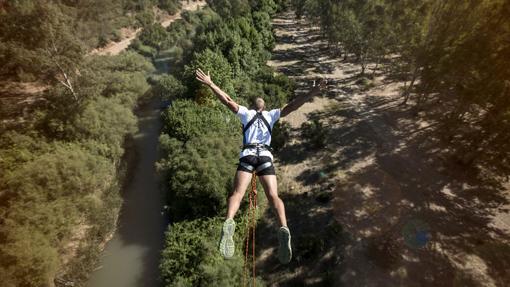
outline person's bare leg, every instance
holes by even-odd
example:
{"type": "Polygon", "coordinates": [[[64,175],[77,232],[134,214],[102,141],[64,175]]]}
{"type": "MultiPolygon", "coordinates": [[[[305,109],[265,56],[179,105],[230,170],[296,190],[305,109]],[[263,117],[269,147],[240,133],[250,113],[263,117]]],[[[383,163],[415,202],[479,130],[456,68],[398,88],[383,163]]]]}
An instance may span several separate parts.
{"type": "Polygon", "coordinates": [[[258,177],[259,178],[264,189],[267,198],[273,209],[275,210],[280,222],[280,226],[287,226],[284,203],[278,195],[277,190],[277,182],[276,175],[263,175],[258,177]]]}
{"type": "Polygon", "coordinates": [[[226,258],[230,258],[234,255],[235,251],[235,243],[233,238],[235,230],[235,224],[234,217],[239,208],[241,202],[244,196],[245,192],[252,177],[252,173],[248,172],[240,171],[236,171],[233,190],[229,195],[227,201],[228,205],[226,218],[223,224],[221,238],[220,237],[219,248],[220,253],[226,258]]]}
{"type": "Polygon", "coordinates": [[[251,180],[252,176],[251,172],[240,171],[236,171],[233,190],[229,196],[228,201],[227,212],[226,219],[233,218],[237,212],[240,206],[240,204],[243,198],[247,188],[251,180]]]}

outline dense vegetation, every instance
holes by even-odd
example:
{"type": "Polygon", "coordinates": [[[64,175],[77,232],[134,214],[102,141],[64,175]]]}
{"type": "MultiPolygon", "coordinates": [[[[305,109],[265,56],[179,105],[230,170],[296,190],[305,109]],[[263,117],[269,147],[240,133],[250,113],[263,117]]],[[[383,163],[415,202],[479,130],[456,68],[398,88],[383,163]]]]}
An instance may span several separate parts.
{"type": "MultiPolygon", "coordinates": [[[[281,106],[292,96],[294,83],[265,64],[274,46],[270,18],[286,5],[285,1],[267,0],[208,0],[208,7],[198,11],[183,13],[182,19],[165,28],[155,22],[154,5],[173,14],[179,6],[175,0],[46,1],[11,1],[0,4],[0,77],[14,81],[35,81],[49,85],[41,105],[19,130],[2,130],[0,144],[0,277],[4,286],[47,286],[56,276],[79,282],[89,270],[98,253],[97,246],[112,229],[120,205],[119,186],[124,163],[125,139],[137,129],[133,111],[140,99],[154,83],[152,92],[171,101],[171,107],[163,113],[164,129],[159,142],[165,157],[157,163],[164,177],[172,223],[168,230],[160,267],[165,286],[236,286],[242,279],[242,256],[226,261],[219,256],[217,243],[241,143],[239,120],[218,101],[210,90],[195,79],[195,68],[210,71],[213,81],[241,104],[248,105],[254,97],[263,95],[269,108],[281,106]],[[88,56],[86,51],[120,38],[120,27],[144,28],[128,52],[113,56],[88,56]],[[82,234],[76,256],[68,258],[68,245],[76,234],[82,234]],[[147,80],[155,66],[166,72],[147,80]]],[[[406,82],[401,101],[421,109],[432,108],[440,114],[438,132],[461,163],[473,166],[482,165],[496,174],[510,175],[510,19],[510,2],[502,0],[457,1],[453,0],[365,0],[361,1],[291,0],[298,16],[305,15],[320,25],[323,35],[335,52],[361,64],[360,81],[367,82],[382,68],[395,79],[406,82]]],[[[303,127],[303,136],[311,138],[310,147],[319,148],[324,144],[324,132],[318,121],[312,121],[303,127]]],[[[242,254],[246,208],[243,204],[237,219],[237,255],[242,254]]],[[[274,145],[282,145],[277,125],[274,134],[274,145]]]]}
{"type": "Polygon", "coordinates": [[[237,286],[242,280],[243,264],[242,260],[243,248],[242,239],[245,234],[245,206],[243,205],[237,219],[237,257],[233,260],[224,260],[219,254],[217,245],[226,208],[226,199],[232,187],[241,140],[240,123],[236,116],[219,102],[210,89],[195,79],[195,69],[199,67],[205,71],[209,71],[214,82],[241,104],[248,105],[255,96],[263,96],[269,108],[284,105],[293,90],[293,84],[285,75],[278,74],[265,64],[274,45],[274,40],[269,19],[282,5],[271,0],[259,1],[236,0],[232,1],[208,1],[208,6],[199,11],[183,13],[183,19],[175,22],[166,29],[156,26],[145,30],[131,47],[168,69],[168,74],[158,78],[154,90],[172,100],[171,107],[163,113],[164,131],[160,138],[160,145],[166,156],[157,165],[164,176],[168,192],[168,203],[172,222],[166,234],[166,243],[160,266],[165,286],[237,286]]]}
{"type": "Polygon", "coordinates": [[[452,156],[464,165],[481,166],[497,174],[510,175],[510,62],[510,2],[504,0],[448,1],[432,0],[417,0],[395,1],[390,0],[340,1],[316,0],[292,0],[298,15],[305,15],[320,25],[323,35],[335,51],[360,63],[366,78],[366,67],[368,63],[385,64],[374,66],[374,71],[384,68],[399,80],[407,81],[402,96],[404,105],[413,102],[419,110],[430,106],[440,114],[438,133],[450,147],[452,156]]]}
{"type": "Polygon", "coordinates": [[[61,82],[68,84],[64,75],[71,78],[79,69],[80,61],[86,52],[92,48],[103,46],[112,40],[119,40],[121,36],[120,28],[127,27],[136,28],[151,25],[157,19],[153,9],[155,5],[173,15],[180,7],[180,2],[176,0],[85,0],[71,1],[45,0],[43,1],[4,1],[0,6],[0,78],[24,81],[32,81],[56,83],[61,82]]]}
{"type": "Polygon", "coordinates": [[[99,253],[101,244],[113,229],[121,201],[119,191],[126,165],[124,151],[130,142],[125,140],[137,129],[137,121],[133,112],[142,96],[147,95],[150,86],[146,77],[155,71],[152,63],[136,52],[128,52],[115,56],[99,56],[87,55],[87,51],[119,36],[119,28],[152,25],[154,4],[172,13],[180,6],[174,0],[162,1],[10,1],[0,4],[0,76],[7,81],[36,81],[47,86],[35,111],[15,128],[3,126],[0,141],[0,274],[3,286],[50,286],[55,278],[81,283],[91,269],[99,253]]]}
{"type": "MultiPolygon", "coordinates": [[[[73,234],[85,232],[82,242],[90,241],[90,249],[84,249],[75,260],[77,265],[71,268],[90,270],[94,254],[106,234],[112,230],[120,203],[117,175],[121,167],[125,135],[135,132],[137,120],[132,111],[140,97],[150,88],[144,76],[154,68],[141,56],[134,53],[125,53],[118,56],[100,56],[88,57],[83,65],[87,68],[80,80],[76,90],[80,100],[75,100],[67,89],[57,86],[45,92],[46,105],[39,110],[30,128],[22,131],[7,131],[0,139],[0,212],[1,216],[0,239],[0,274],[5,286],[44,286],[54,278],[62,266],[62,256],[66,254],[65,246],[73,234]]],[[[84,278],[67,278],[77,280],[84,278]]]]}

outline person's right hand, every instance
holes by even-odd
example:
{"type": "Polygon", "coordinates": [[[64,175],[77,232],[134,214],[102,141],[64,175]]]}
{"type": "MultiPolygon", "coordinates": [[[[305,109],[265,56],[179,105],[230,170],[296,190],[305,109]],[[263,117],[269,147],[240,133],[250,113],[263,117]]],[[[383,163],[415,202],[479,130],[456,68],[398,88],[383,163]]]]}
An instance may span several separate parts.
{"type": "Polygon", "coordinates": [[[209,86],[213,83],[210,76],[209,72],[208,70],[207,76],[199,67],[196,71],[196,79],[205,84],[209,86]]]}

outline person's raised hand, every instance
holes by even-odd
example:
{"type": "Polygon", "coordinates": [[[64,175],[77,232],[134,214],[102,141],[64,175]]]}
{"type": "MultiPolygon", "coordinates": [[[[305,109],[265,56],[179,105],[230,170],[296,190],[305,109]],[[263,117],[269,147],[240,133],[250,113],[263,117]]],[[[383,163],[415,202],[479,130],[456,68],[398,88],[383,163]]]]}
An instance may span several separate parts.
{"type": "Polygon", "coordinates": [[[199,68],[197,68],[196,73],[196,79],[205,84],[209,86],[213,83],[210,76],[209,71],[208,70],[207,75],[199,68]]]}
{"type": "Polygon", "coordinates": [[[321,77],[322,78],[318,78],[320,79],[316,81],[316,80],[313,81],[313,85],[310,92],[315,95],[324,90],[327,84],[327,80],[326,79],[321,77]]]}

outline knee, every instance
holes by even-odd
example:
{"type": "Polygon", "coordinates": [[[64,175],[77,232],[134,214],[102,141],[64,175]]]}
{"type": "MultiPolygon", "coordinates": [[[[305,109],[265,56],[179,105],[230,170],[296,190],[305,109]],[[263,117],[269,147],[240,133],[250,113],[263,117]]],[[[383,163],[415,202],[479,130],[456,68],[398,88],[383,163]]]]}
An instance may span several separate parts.
{"type": "Polygon", "coordinates": [[[277,193],[270,193],[268,197],[269,201],[273,204],[277,203],[281,200],[278,195],[277,193]]]}
{"type": "Polygon", "coordinates": [[[233,197],[236,198],[242,198],[243,196],[243,192],[239,191],[241,190],[233,189],[228,195],[229,198],[233,197]]]}

